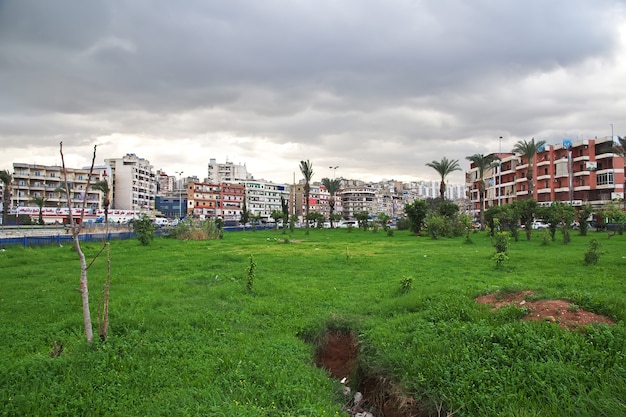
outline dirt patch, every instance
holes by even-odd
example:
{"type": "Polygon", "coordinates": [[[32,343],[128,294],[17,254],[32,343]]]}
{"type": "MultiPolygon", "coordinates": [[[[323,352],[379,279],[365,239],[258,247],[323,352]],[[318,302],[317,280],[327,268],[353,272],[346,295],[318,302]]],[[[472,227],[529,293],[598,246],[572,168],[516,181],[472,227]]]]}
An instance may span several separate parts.
{"type": "Polygon", "coordinates": [[[321,345],[316,353],[316,365],[321,368],[328,370],[333,378],[341,379],[345,378],[349,379],[356,370],[359,344],[356,335],[350,332],[336,330],[327,333],[323,338],[321,345]]]}
{"type": "Polygon", "coordinates": [[[317,366],[327,370],[333,378],[340,380],[344,385],[344,392],[345,398],[344,411],[350,416],[360,416],[371,415],[375,417],[425,417],[438,414],[429,413],[412,398],[402,394],[395,384],[388,378],[365,375],[358,366],[358,355],[359,345],[357,337],[352,332],[339,330],[328,331],[322,338],[316,353],[316,362],[317,366]]]}
{"type": "Polygon", "coordinates": [[[565,300],[532,300],[532,297],[536,294],[531,291],[523,291],[521,292],[502,294],[498,292],[485,295],[475,298],[478,303],[494,305],[493,310],[497,310],[503,306],[514,305],[527,308],[529,313],[525,316],[525,320],[540,321],[544,320],[556,323],[565,328],[571,329],[596,323],[615,324],[612,320],[604,316],[585,310],[570,302],[565,300]]]}

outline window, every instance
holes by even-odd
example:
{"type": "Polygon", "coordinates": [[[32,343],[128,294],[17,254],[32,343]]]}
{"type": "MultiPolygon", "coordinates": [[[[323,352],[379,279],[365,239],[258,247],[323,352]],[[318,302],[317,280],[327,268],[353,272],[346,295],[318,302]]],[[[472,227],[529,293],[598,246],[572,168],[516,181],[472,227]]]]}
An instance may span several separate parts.
{"type": "Polygon", "coordinates": [[[609,185],[614,184],[614,180],[612,171],[607,173],[599,174],[597,176],[597,185],[609,185]]]}
{"type": "Polygon", "coordinates": [[[53,172],[50,173],[50,178],[55,178],[55,173],[53,172]]]}

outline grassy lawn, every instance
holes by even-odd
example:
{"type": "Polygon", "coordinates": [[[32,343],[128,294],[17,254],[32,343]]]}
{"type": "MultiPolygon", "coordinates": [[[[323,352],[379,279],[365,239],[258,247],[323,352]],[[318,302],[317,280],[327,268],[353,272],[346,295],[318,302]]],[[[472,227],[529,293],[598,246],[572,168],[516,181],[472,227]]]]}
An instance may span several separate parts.
{"type": "MultiPolygon", "coordinates": [[[[496,269],[490,237],[484,232],[472,234],[472,244],[465,243],[464,238],[433,240],[396,231],[392,238],[381,232],[339,229],[284,234],[280,231],[232,232],[219,241],[179,241],[159,237],[147,248],[134,241],[111,242],[111,328],[108,340],[88,345],[84,340],[79,288],[80,265],[76,254],[69,246],[38,248],[9,247],[0,253],[0,407],[2,415],[302,416],[342,415],[341,385],[314,365],[315,346],[305,342],[329,328],[349,328],[358,335],[360,346],[359,364],[363,372],[395,380],[401,389],[429,407],[458,410],[455,416],[626,416],[626,236],[591,232],[586,238],[573,233],[571,243],[565,246],[558,232],[556,241],[543,246],[541,231],[534,232],[532,240],[510,241],[509,260],[496,269]],[[513,307],[495,311],[474,301],[476,296],[495,291],[533,290],[538,297],[566,299],[578,307],[611,317],[618,324],[590,326],[570,332],[553,323],[520,321],[524,309],[513,307]],[[603,253],[597,266],[585,266],[582,260],[592,238],[599,239],[603,253]],[[257,267],[251,292],[246,287],[251,255],[257,267]],[[49,354],[55,340],[65,345],[61,355],[52,359],[49,354]],[[412,279],[412,290],[402,291],[401,279],[412,279]]],[[[95,323],[99,294],[106,277],[107,261],[100,257],[89,270],[92,317],[95,323]]],[[[83,245],[89,260],[101,249],[97,242],[83,245]]]]}

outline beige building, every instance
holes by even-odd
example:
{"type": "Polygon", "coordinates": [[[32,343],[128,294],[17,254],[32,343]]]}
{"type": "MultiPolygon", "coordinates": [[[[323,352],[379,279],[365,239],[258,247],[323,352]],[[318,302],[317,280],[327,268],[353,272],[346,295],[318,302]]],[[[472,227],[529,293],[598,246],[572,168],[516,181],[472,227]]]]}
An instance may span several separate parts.
{"type": "Polygon", "coordinates": [[[155,208],[155,199],[157,188],[157,180],[152,166],[149,161],[134,154],[127,154],[121,158],[105,159],[105,164],[111,168],[113,181],[113,189],[112,208],[114,209],[147,211],[152,212],[155,208]]]}

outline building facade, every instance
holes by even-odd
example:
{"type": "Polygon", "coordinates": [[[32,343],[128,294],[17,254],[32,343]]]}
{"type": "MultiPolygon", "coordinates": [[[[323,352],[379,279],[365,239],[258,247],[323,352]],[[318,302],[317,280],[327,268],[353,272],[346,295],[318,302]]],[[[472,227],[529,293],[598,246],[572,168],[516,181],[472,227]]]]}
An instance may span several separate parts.
{"type": "MultiPolygon", "coordinates": [[[[525,157],[509,153],[501,155],[501,164],[488,169],[484,172],[485,190],[484,209],[497,205],[509,204],[516,200],[534,198],[540,205],[547,206],[557,201],[576,206],[590,205],[595,209],[600,209],[611,201],[624,199],[624,158],[613,152],[614,143],[611,137],[576,141],[564,139],[560,144],[543,146],[530,163],[525,157]],[[528,184],[528,170],[532,168],[533,190],[531,195],[528,184]]],[[[472,164],[466,174],[466,181],[473,214],[477,214],[480,210],[479,181],[478,169],[472,164]]]]}
{"type": "Polygon", "coordinates": [[[157,191],[157,180],[152,166],[149,161],[134,154],[127,154],[121,158],[105,159],[105,164],[111,168],[113,181],[113,188],[112,208],[126,210],[134,210],[150,212],[154,212],[155,208],[155,199],[157,191]]]}
{"type": "Polygon", "coordinates": [[[217,184],[225,182],[231,182],[251,180],[252,176],[247,171],[246,165],[236,164],[231,162],[217,163],[216,159],[211,158],[208,167],[208,173],[205,182],[217,184]]]}
{"type": "Polygon", "coordinates": [[[221,184],[215,184],[203,182],[189,182],[187,186],[187,191],[186,196],[187,200],[186,215],[192,215],[203,219],[219,217],[226,221],[232,221],[239,220],[241,216],[242,208],[246,193],[244,185],[223,183],[221,184]]]}

